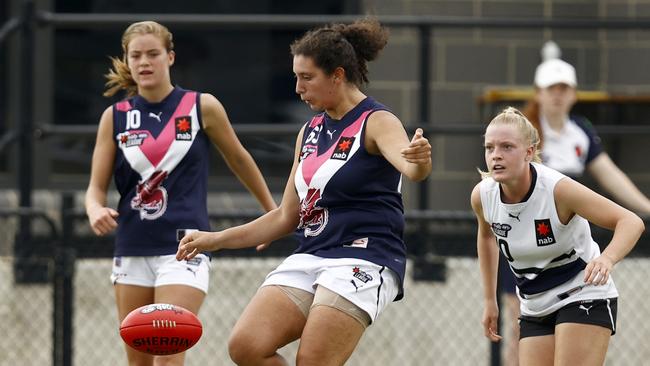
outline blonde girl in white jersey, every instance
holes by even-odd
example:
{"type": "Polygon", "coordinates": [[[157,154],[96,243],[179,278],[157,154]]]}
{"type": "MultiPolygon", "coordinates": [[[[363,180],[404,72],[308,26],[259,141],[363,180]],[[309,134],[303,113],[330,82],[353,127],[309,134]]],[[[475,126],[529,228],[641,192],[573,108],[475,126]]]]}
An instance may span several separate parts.
{"type": "Polygon", "coordinates": [[[495,342],[501,339],[497,329],[498,309],[496,295],[499,249],[504,254],[517,278],[519,298],[522,302],[520,325],[519,360],[521,366],[554,365],[603,365],[610,338],[615,331],[617,293],[610,276],[614,266],[633,248],[644,229],[643,221],[633,213],[571,179],[539,164],[539,133],[517,109],[507,108],[490,122],[486,130],[484,143],[487,172],[481,172],[484,179],[473,189],[471,203],[478,222],[477,245],[485,303],[482,321],[486,337],[495,342]],[[614,231],[613,237],[602,254],[590,235],[588,222],[614,231]]]}

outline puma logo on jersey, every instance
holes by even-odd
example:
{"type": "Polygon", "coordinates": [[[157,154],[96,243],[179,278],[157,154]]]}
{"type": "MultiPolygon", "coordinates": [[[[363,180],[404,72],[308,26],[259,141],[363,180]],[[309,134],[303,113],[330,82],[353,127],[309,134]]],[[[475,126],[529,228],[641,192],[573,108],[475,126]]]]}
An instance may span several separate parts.
{"type": "Polygon", "coordinates": [[[162,111],[157,114],[152,113],[154,112],[149,112],[149,117],[154,118],[158,120],[158,122],[161,122],[161,117],[162,111]]]}
{"type": "Polygon", "coordinates": [[[335,131],[337,130],[330,131],[329,128],[326,132],[327,134],[330,138],[331,140],[333,137],[333,133],[337,132],[335,131]]]}
{"type": "Polygon", "coordinates": [[[508,213],[508,216],[511,218],[513,218],[520,222],[520,218],[519,217],[521,213],[520,213],[516,215],[512,214],[513,213],[508,213]]]}
{"type": "Polygon", "coordinates": [[[353,285],[355,288],[355,292],[358,292],[359,287],[358,287],[356,283],[353,279],[349,281],[353,284],[353,285]]]}
{"type": "Polygon", "coordinates": [[[589,315],[589,312],[590,310],[593,306],[594,305],[587,307],[583,305],[579,305],[579,309],[586,311],[587,315],[589,315]]]}
{"type": "Polygon", "coordinates": [[[186,266],[186,270],[190,272],[195,276],[193,277],[196,277],[196,273],[198,270],[199,269],[194,269],[187,267],[186,266]]]}

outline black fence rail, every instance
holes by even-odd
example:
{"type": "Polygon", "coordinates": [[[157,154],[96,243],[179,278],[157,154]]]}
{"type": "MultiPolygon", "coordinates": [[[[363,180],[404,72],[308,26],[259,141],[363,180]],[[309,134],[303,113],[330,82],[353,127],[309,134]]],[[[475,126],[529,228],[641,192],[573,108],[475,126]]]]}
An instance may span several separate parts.
{"type": "MultiPolygon", "coordinates": [[[[270,15],[256,14],[236,15],[214,14],[93,14],[59,13],[41,10],[35,0],[23,0],[18,14],[0,26],[0,47],[5,46],[6,40],[17,34],[20,38],[20,54],[16,63],[22,65],[20,95],[15,100],[15,108],[21,117],[21,123],[16,124],[16,130],[7,130],[0,138],[0,153],[14,142],[19,142],[20,151],[15,158],[19,161],[16,165],[20,193],[20,206],[31,207],[30,195],[33,189],[34,138],[61,132],[76,134],[78,129],[85,130],[80,126],[55,126],[54,121],[35,121],[33,107],[35,61],[36,35],[43,30],[64,30],[68,29],[95,30],[122,27],[132,22],[147,19],[157,20],[179,29],[268,29],[303,30],[318,25],[336,22],[350,22],[357,19],[360,15],[270,15]]],[[[650,28],[650,19],[542,19],[494,18],[485,19],[468,17],[407,16],[378,16],[380,21],[390,27],[417,30],[418,104],[417,121],[410,121],[424,127],[427,133],[464,134],[482,132],[480,128],[473,124],[439,125],[439,120],[434,126],[431,108],[432,98],[430,87],[432,76],[432,40],[436,30],[442,29],[465,28],[490,29],[498,28],[511,29],[598,29],[617,30],[650,28]]],[[[650,126],[599,126],[600,134],[650,134],[650,126]]],[[[421,183],[418,209],[428,209],[428,185],[421,183]]],[[[291,134],[295,133],[295,126],[291,126],[291,134]]],[[[270,128],[257,125],[256,129],[270,128]]]]}
{"type": "MultiPolygon", "coordinates": [[[[8,250],[11,272],[0,277],[5,278],[5,283],[10,289],[2,292],[6,298],[13,297],[18,293],[17,288],[24,288],[45,283],[51,286],[51,322],[51,359],[53,365],[71,365],[71,350],[65,342],[66,334],[72,328],[72,308],[69,300],[72,296],[71,280],[74,273],[74,258],[70,255],[71,249],[63,245],[61,231],[53,218],[45,210],[28,207],[10,208],[0,206],[0,226],[2,233],[3,246],[8,249],[9,243],[13,243],[13,250],[8,250]],[[13,279],[13,283],[6,283],[8,278],[13,279]],[[29,229],[18,230],[21,225],[29,229]]],[[[32,358],[27,351],[25,354],[17,354],[19,362],[12,364],[20,364],[28,359],[38,363],[38,356],[32,358]]],[[[44,305],[33,298],[23,298],[18,301],[30,302],[37,307],[44,305]]],[[[13,341],[19,344],[31,341],[26,338],[6,338],[9,343],[13,341]]],[[[37,337],[30,340],[38,344],[47,337],[41,333],[37,337]]],[[[4,358],[12,354],[3,349],[4,358]]],[[[7,302],[6,306],[11,309],[11,304],[7,302]]],[[[9,325],[15,319],[9,318],[9,325]]],[[[33,322],[39,322],[36,317],[33,322]]],[[[38,316],[42,316],[40,310],[38,316]]]]}

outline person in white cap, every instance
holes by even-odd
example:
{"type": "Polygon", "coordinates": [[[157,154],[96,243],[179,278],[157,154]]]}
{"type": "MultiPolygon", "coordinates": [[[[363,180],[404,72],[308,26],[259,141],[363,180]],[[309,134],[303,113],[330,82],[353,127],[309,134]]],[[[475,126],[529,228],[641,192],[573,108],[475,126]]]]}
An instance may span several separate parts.
{"type": "Polygon", "coordinates": [[[541,63],[536,69],[534,82],[536,89],[535,97],[522,111],[539,131],[542,145],[542,160],[544,164],[574,178],[580,178],[586,170],[596,180],[598,184],[620,204],[644,216],[650,216],[650,201],[635,185],[623,171],[615,164],[604,150],[599,137],[589,120],[584,117],[569,114],[577,99],[576,89],[578,85],[574,66],[560,59],[550,59],[541,63]]]}

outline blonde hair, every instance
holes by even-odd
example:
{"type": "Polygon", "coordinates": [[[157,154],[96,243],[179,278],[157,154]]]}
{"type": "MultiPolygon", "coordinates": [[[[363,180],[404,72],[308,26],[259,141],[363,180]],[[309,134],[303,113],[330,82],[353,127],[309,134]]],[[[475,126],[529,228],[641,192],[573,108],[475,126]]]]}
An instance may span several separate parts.
{"type": "Polygon", "coordinates": [[[123,54],[121,59],[116,57],[110,57],[112,63],[112,67],[107,74],[103,75],[109,80],[105,83],[107,90],[102,94],[107,97],[111,97],[121,90],[126,90],[128,96],[132,96],[137,94],[137,85],[131,74],[130,69],[127,64],[128,46],[132,39],[138,36],[152,34],[161,39],[167,52],[173,51],[174,46],[172,33],[165,26],[153,21],[144,21],[131,24],[124,32],[122,36],[122,48],[123,54]]]}
{"type": "MultiPolygon", "coordinates": [[[[539,144],[540,146],[540,135],[538,131],[528,119],[517,109],[513,107],[508,107],[491,120],[487,127],[498,124],[501,125],[510,125],[516,127],[523,139],[524,143],[534,148],[532,161],[541,163],[541,158],[539,144]]],[[[486,172],[479,169],[478,170],[483,180],[484,179],[491,176],[490,171],[486,172]]]]}

